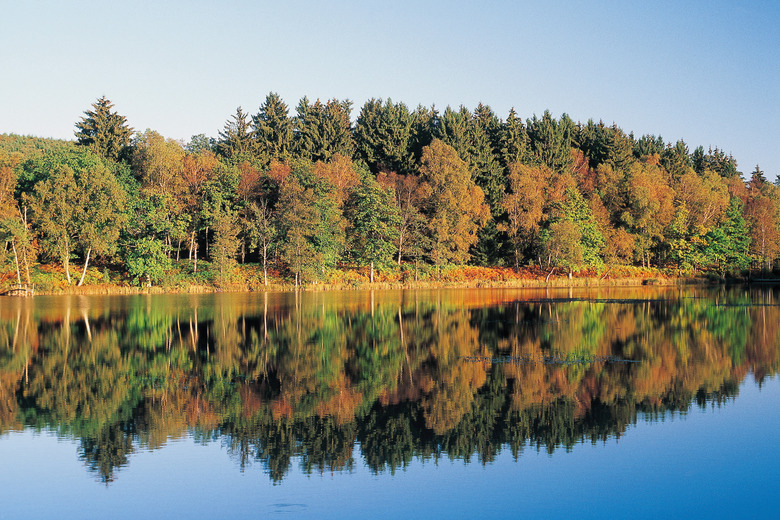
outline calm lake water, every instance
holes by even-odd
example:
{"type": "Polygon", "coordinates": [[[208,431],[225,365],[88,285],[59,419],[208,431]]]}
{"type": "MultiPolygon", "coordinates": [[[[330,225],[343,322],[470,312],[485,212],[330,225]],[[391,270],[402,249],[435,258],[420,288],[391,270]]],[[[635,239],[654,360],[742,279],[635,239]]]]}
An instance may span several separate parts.
{"type": "Polygon", "coordinates": [[[776,516],[780,477],[780,294],[776,288],[614,288],[559,290],[460,290],[84,297],[0,298],[0,518],[299,518],[517,518],[525,516],[555,518],[751,518],[776,516]]]}

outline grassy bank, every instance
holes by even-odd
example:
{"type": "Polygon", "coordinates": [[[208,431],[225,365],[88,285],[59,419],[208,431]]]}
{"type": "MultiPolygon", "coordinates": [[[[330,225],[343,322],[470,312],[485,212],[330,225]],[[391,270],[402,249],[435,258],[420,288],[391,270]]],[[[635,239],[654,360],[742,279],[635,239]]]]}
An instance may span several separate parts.
{"type": "MultiPolygon", "coordinates": [[[[537,267],[527,267],[518,271],[503,267],[445,266],[437,271],[434,267],[426,266],[417,269],[412,265],[405,265],[401,268],[376,273],[372,284],[365,268],[345,266],[327,273],[318,280],[306,281],[298,290],[311,291],[366,289],[491,288],[518,288],[588,286],[667,285],[683,283],[704,283],[713,280],[704,275],[681,277],[667,270],[629,266],[616,266],[608,270],[585,270],[573,273],[571,279],[566,272],[555,270],[551,275],[548,270],[537,267]]],[[[56,264],[38,265],[31,269],[30,277],[37,294],[126,294],[149,293],[202,293],[224,291],[295,291],[294,279],[286,273],[270,270],[267,287],[263,282],[262,266],[255,264],[237,265],[229,274],[220,276],[212,271],[208,262],[200,262],[198,272],[192,272],[191,264],[180,260],[159,284],[149,287],[138,283],[111,266],[97,266],[89,268],[82,286],[76,286],[81,273],[72,272],[70,285],[61,266],[56,264]]],[[[17,283],[16,272],[7,272],[0,275],[0,290],[17,283]]]]}

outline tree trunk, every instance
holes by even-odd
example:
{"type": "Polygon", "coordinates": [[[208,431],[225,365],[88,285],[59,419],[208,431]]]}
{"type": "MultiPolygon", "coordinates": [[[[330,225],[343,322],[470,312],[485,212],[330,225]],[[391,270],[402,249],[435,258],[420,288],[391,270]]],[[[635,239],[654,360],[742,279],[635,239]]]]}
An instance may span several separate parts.
{"type": "Polygon", "coordinates": [[[555,270],[557,268],[555,267],[554,266],[548,274],[545,280],[546,284],[548,282],[550,277],[555,270]]]}
{"type": "Polygon", "coordinates": [[[19,264],[17,252],[15,246],[14,240],[11,240],[11,243],[14,254],[18,283],[21,287],[21,280],[19,264]]]}
{"type": "Polygon", "coordinates": [[[370,264],[370,282],[373,283],[374,281],[374,264],[373,260],[370,264]]]}
{"type": "Polygon", "coordinates": [[[78,286],[82,286],[85,277],[91,252],[91,248],[89,248],[86,257],[83,270],[78,286]]]}
{"type": "Polygon", "coordinates": [[[71,278],[69,270],[69,257],[70,255],[69,244],[66,237],[65,246],[65,251],[63,260],[64,268],[68,285],[72,284],[71,283],[71,278]]]}
{"type": "MultiPolygon", "coordinates": [[[[28,284],[31,284],[31,280],[28,261],[27,256],[27,250],[29,246],[29,242],[28,245],[23,245],[22,249],[22,253],[23,261],[25,266],[26,274],[26,279],[28,284]]],[[[27,207],[25,207],[22,216],[23,225],[26,233],[28,231],[27,224],[27,207]]]]}
{"type": "Polygon", "coordinates": [[[264,284],[267,288],[268,284],[267,273],[267,245],[263,244],[263,268],[264,280],[264,284]]]}

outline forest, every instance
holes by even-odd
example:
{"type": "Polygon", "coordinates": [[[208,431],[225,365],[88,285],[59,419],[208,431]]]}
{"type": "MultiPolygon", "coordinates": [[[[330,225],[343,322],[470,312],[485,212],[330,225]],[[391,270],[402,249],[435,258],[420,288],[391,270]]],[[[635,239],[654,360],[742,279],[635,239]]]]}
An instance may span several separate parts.
{"type": "Polygon", "coordinates": [[[735,158],[719,149],[689,148],[685,142],[665,143],[661,136],[628,134],[615,124],[574,122],[569,116],[534,115],[525,121],[512,110],[503,120],[487,106],[438,109],[374,99],[365,102],[353,122],[350,100],[300,101],[293,112],[277,93],[268,93],[255,115],[238,108],[215,138],[196,134],[187,144],[167,138],[152,130],[135,131],[104,96],[96,101],[75,124],[74,142],[0,134],[0,284],[36,282],[64,286],[118,282],[117,277],[137,285],[193,283],[223,287],[246,280],[238,266],[254,266],[259,286],[277,283],[293,285],[357,281],[439,279],[443,270],[467,266],[484,266],[545,274],[605,276],[613,269],[650,268],[680,276],[706,273],[716,278],[740,277],[752,271],[770,272],[780,252],[780,187],[768,181],[758,165],[748,176],[739,171],[735,158]]]}

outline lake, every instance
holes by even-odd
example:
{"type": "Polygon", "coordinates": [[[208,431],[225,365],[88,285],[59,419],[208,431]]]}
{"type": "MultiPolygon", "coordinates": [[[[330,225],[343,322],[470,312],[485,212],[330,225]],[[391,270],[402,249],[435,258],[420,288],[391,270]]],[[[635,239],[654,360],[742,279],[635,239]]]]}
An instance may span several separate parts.
{"type": "Polygon", "coordinates": [[[780,296],[776,287],[703,287],[429,290],[179,295],[2,297],[0,310],[0,518],[267,518],[432,518],[775,517],[780,476],[780,296]]]}

